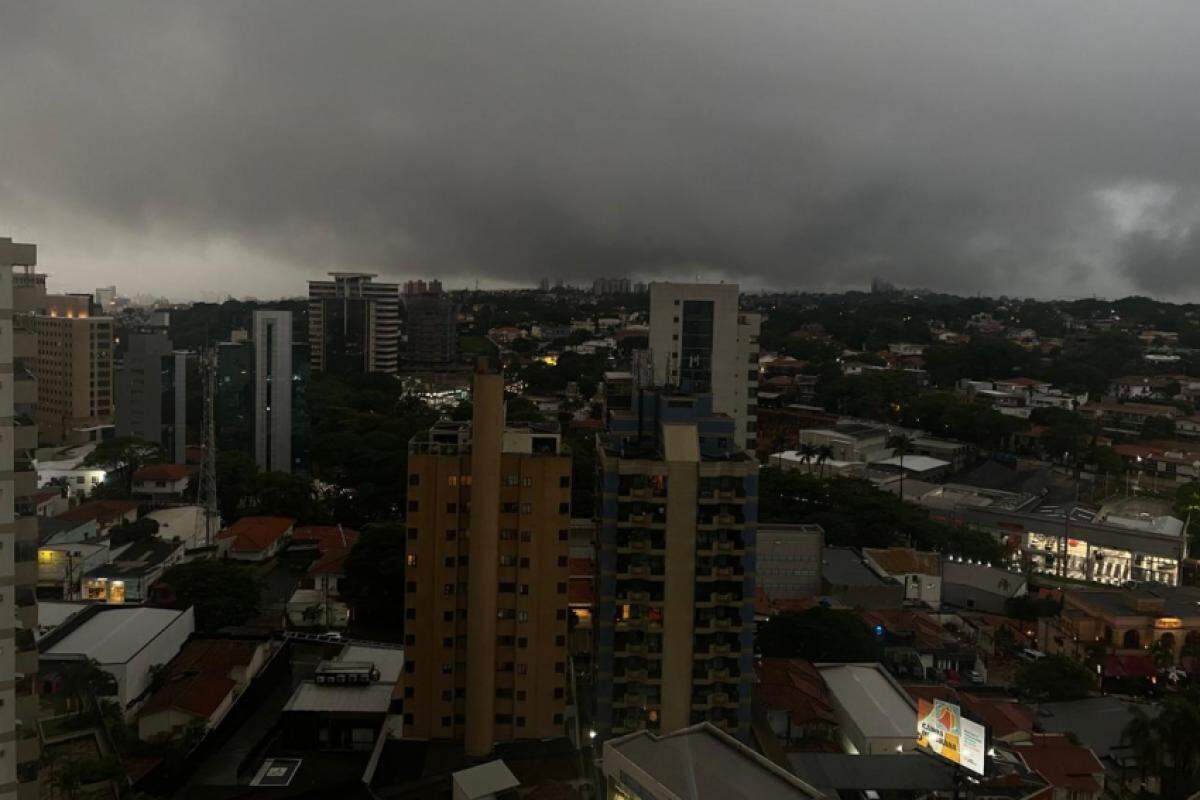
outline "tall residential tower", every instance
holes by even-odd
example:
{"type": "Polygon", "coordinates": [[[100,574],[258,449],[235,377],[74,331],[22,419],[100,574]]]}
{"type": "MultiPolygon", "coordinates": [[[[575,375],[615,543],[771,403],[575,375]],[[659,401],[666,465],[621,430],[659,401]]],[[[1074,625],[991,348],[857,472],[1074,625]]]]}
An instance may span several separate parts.
{"type": "Polygon", "coordinates": [[[333,272],[332,281],[309,281],[309,340],[312,370],[338,373],[369,372],[396,373],[398,366],[399,342],[399,286],[394,283],[378,283],[373,280],[376,276],[369,273],[333,272]]]}
{"type": "Polygon", "coordinates": [[[650,346],[655,386],[676,388],[686,393],[712,394],[713,411],[729,415],[735,422],[735,441],[740,448],[754,449],[756,442],[758,363],[760,315],[742,312],[739,307],[739,290],[737,284],[690,284],[650,283],[650,346]]]}
{"type": "Polygon", "coordinates": [[[571,457],[564,452],[556,426],[544,424],[505,425],[503,376],[480,371],[474,377],[472,423],[440,423],[411,443],[409,455],[405,621],[406,664],[404,709],[406,737],[463,741],[469,755],[487,755],[496,742],[561,737],[566,704],[571,457]]]}
{"type": "Polygon", "coordinates": [[[44,307],[46,277],[33,271],[37,261],[36,246],[0,237],[0,333],[6,330],[9,335],[0,335],[0,545],[0,582],[12,588],[0,591],[0,637],[6,641],[0,649],[0,800],[37,798],[40,748],[37,727],[39,712],[37,693],[38,655],[34,638],[38,627],[36,602],[38,530],[34,494],[38,488],[33,459],[38,443],[35,423],[39,390],[32,371],[38,356],[38,328],[34,315],[44,307]]]}

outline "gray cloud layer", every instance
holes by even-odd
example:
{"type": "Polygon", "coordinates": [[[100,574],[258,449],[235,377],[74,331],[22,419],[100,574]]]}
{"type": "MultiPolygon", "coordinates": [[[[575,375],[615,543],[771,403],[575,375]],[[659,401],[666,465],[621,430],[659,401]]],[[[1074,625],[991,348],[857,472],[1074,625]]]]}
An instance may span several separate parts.
{"type": "Polygon", "coordinates": [[[333,268],[365,268],[396,276],[440,275],[449,282],[527,283],[541,276],[722,274],[752,285],[784,288],[861,285],[871,276],[952,290],[1071,296],[1141,290],[1169,297],[1200,295],[1200,177],[1199,8],[1192,3],[798,2],[445,2],[23,2],[0,0],[0,233],[37,241],[55,278],[87,287],[109,276],[124,288],[183,295],[207,289],[265,294],[302,291],[302,280],[333,268]]]}

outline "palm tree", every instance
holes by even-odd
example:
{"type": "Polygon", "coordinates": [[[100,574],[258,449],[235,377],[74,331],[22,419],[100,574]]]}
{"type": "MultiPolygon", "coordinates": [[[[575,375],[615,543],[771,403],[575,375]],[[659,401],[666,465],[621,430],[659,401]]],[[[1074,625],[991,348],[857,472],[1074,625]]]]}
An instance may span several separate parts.
{"type": "Polygon", "coordinates": [[[824,469],[826,461],[832,458],[834,454],[832,447],[828,445],[822,445],[817,450],[817,462],[820,469],[820,476],[824,478],[824,469]]]}
{"type": "MultiPolygon", "coordinates": [[[[812,444],[804,443],[799,446],[799,453],[801,457],[801,461],[807,466],[810,466],[812,460],[816,454],[817,450],[812,444]]],[[[811,469],[807,470],[811,473],[811,469]]]]}
{"type": "Polygon", "coordinates": [[[1149,717],[1141,707],[1133,706],[1129,709],[1133,717],[1126,725],[1121,734],[1121,745],[1130,750],[1137,763],[1143,784],[1150,774],[1157,774],[1160,766],[1160,754],[1159,729],[1156,720],[1149,717]]]}
{"type": "Polygon", "coordinates": [[[890,436],[887,442],[887,446],[893,448],[893,455],[899,458],[900,476],[899,489],[900,487],[900,499],[904,500],[904,456],[912,452],[913,439],[907,433],[899,433],[890,436]]]}

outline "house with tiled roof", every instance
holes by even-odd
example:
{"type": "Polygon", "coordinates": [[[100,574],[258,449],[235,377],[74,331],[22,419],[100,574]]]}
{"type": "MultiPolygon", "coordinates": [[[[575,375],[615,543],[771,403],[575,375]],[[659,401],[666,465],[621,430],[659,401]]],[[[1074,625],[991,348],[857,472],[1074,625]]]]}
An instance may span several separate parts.
{"type": "Polygon", "coordinates": [[[295,627],[345,627],[350,621],[350,606],[341,599],[347,573],[346,562],[359,535],[356,531],[337,526],[302,526],[292,533],[293,542],[305,546],[315,546],[318,554],[287,603],[287,613],[290,624],[295,627]]]}
{"type": "Polygon", "coordinates": [[[132,522],[137,519],[140,502],[133,500],[123,500],[110,499],[85,502],[58,515],[57,519],[72,522],[84,522],[95,521],[97,528],[97,532],[101,535],[111,528],[125,522],[132,522]]]}
{"type": "Polygon", "coordinates": [[[164,463],[144,466],[135,471],[132,477],[132,488],[135,495],[145,497],[155,503],[162,503],[180,500],[186,492],[191,473],[190,468],[183,464],[164,463]]]}
{"type": "Polygon", "coordinates": [[[755,678],[752,695],[752,716],[756,728],[770,730],[784,750],[821,750],[834,743],[838,725],[836,713],[820,671],[804,659],[762,658],[754,664],[755,678]]]}
{"type": "Polygon", "coordinates": [[[275,556],[292,533],[296,520],[289,517],[254,516],[241,518],[217,535],[218,557],[245,561],[258,562],[265,561],[275,556]]]}
{"type": "Polygon", "coordinates": [[[1105,782],[1105,768],[1090,748],[1074,744],[1068,736],[1061,734],[1035,734],[1028,744],[1014,746],[1012,750],[1030,770],[1034,771],[1049,784],[1052,790],[1037,796],[1040,800],[1096,800],[1103,794],[1105,782]]]}
{"type": "Polygon", "coordinates": [[[138,718],[138,733],[143,742],[175,738],[194,725],[203,725],[207,731],[217,726],[269,657],[270,650],[268,642],[228,639],[195,639],[189,642],[168,665],[160,686],[141,708],[138,718]]]}
{"type": "Polygon", "coordinates": [[[913,548],[901,547],[887,548],[862,548],[862,555],[864,560],[870,568],[885,578],[890,578],[904,585],[904,601],[921,603],[935,609],[941,606],[942,573],[941,558],[938,553],[919,551],[913,548]]]}

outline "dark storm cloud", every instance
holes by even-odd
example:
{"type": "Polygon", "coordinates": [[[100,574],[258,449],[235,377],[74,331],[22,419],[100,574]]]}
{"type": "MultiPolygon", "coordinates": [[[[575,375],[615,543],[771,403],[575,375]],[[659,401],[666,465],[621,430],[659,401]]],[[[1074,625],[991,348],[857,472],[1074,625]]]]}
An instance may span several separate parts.
{"type": "Polygon", "coordinates": [[[440,275],[448,281],[526,282],[547,276],[724,274],[754,286],[859,286],[871,276],[953,290],[1075,295],[1136,290],[1193,295],[1200,286],[1188,232],[1200,217],[1200,207],[1170,200],[1200,190],[1200,162],[1191,154],[1199,135],[1200,11],[1189,4],[1008,3],[427,2],[17,3],[0,1],[0,230],[58,249],[63,274],[103,262],[120,283],[160,291],[300,291],[301,279],[334,268],[367,268],[394,275],[440,275]]]}

